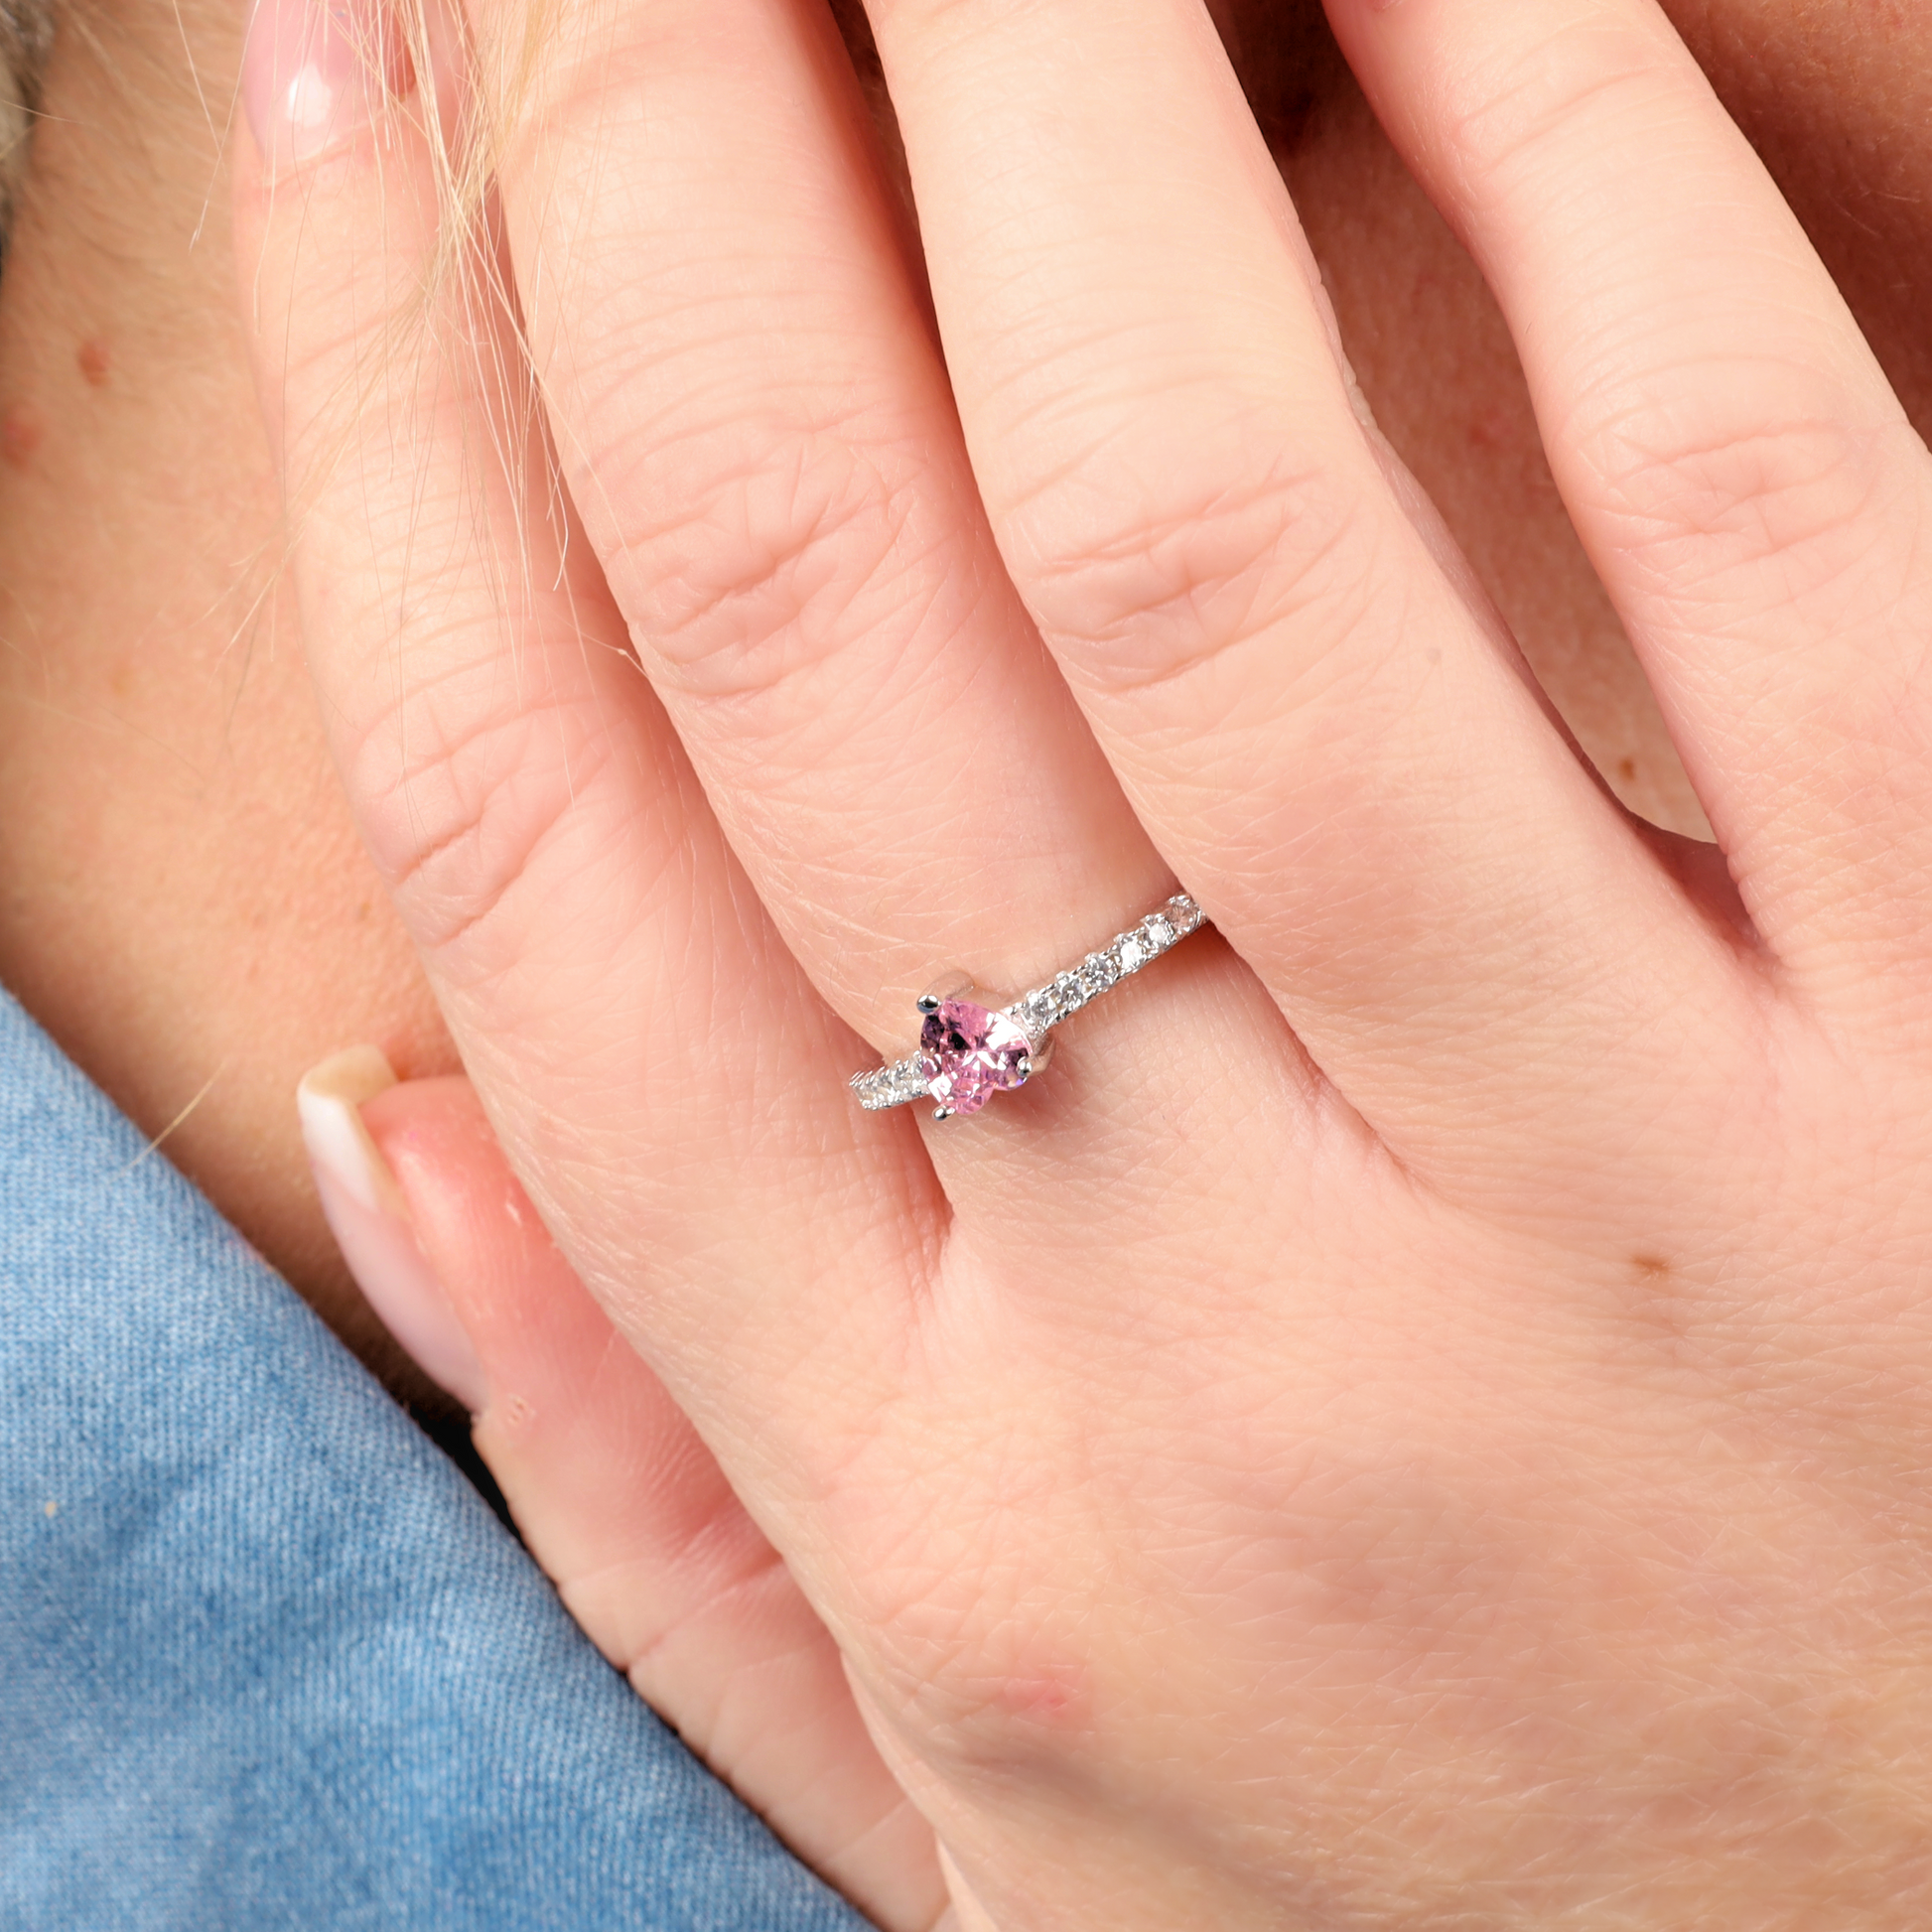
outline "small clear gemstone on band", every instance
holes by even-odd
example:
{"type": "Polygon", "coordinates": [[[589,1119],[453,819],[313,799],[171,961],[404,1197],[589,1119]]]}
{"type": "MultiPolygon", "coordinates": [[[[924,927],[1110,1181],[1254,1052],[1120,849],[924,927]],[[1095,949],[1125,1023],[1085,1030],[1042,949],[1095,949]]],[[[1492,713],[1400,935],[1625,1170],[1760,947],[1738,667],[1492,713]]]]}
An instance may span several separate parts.
{"type": "Polygon", "coordinates": [[[1089,955],[1078,970],[1080,981],[1088,999],[1096,997],[1117,983],[1121,975],[1118,963],[1108,952],[1098,951],[1089,955]]]}
{"type": "Polygon", "coordinates": [[[1164,952],[1174,944],[1178,935],[1170,920],[1163,913],[1155,913],[1144,922],[1143,931],[1156,954],[1164,952]]]}
{"type": "Polygon", "coordinates": [[[1155,956],[1155,950],[1141,931],[1137,929],[1122,936],[1116,943],[1116,953],[1123,974],[1133,974],[1155,956]]]}
{"type": "Polygon", "coordinates": [[[904,1104],[924,1096],[928,1090],[926,1077],[920,1058],[915,1055],[887,1066],[865,1071],[853,1076],[850,1085],[866,1110],[882,1110],[904,1104]]]}
{"type": "Polygon", "coordinates": [[[1037,1044],[1054,1023],[1055,1015],[1050,1001],[1044,991],[1031,995],[1011,1009],[1012,1016],[1033,1042],[1037,1044]]]}

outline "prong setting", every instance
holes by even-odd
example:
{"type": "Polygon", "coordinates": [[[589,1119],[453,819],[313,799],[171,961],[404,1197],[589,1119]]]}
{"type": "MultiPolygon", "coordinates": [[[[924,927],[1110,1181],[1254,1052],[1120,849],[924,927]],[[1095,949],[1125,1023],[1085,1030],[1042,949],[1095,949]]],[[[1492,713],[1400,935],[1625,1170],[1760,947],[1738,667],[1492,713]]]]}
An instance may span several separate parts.
{"type": "Polygon", "coordinates": [[[871,1112],[929,1097],[938,1102],[935,1121],[977,1112],[994,1090],[1017,1088],[1047,1068],[1054,1047],[1056,1027],[1139,971],[1207,922],[1197,902],[1179,893],[1099,950],[1003,1008],[995,1007],[964,972],[954,972],[915,1000],[922,1022],[920,1049],[903,1059],[855,1074],[850,1083],[859,1103],[871,1112]]]}

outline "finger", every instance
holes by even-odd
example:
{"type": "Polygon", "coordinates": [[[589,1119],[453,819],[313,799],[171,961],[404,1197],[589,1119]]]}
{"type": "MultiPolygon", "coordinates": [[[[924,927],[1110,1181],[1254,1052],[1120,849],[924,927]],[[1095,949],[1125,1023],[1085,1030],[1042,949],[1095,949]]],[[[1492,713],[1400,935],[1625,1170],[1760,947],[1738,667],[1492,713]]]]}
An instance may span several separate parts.
{"type": "Polygon", "coordinates": [[[831,1639],[683,1415],[565,1263],[508,1167],[466,1078],[396,1082],[378,1050],[361,1047],[328,1061],[303,1082],[302,1118],[328,1214],[358,1282],[416,1359],[474,1410],[476,1446],[501,1488],[525,1542],[590,1639],[693,1747],[807,1862],[887,1928],[924,1928],[944,1903],[931,1832],[887,1770],[863,1725],[831,1639]]]}
{"type": "Polygon", "coordinates": [[[1872,944],[1925,958],[1921,905],[1932,867],[1932,769],[1924,756],[1926,708],[1918,677],[1932,623],[1925,532],[1932,517],[1932,463],[1795,217],[1653,0],[1430,0],[1378,10],[1364,0],[1333,0],[1331,18],[1357,72],[1405,155],[1472,248],[1502,302],[1524,361],[1553,469],[1577,526],[1621,613],[1758,927],[1790,963],[1830,972],[1856,954],[1868,969],[1872,944]]]}
{"type": "Polygon", "coordinates": [[[1271,989],[1323,1071],[1412,1160],[1491,1159],[1479,1123],[1498,1115],[1536,1135],[1601,1132],[1609,1066],[1653,1068],[1684,1001],[1708,1010],[1730,966],[1552,725],[1490,624],[1451,582],[1426,505],[1362,429],[1291,208],[1204,13],[1160,0],[1034,7],[882,0],[874,20],[903,129],[950,367],[978,477],[1008,563],[1157,843],[1271,989]]]}
{"type": "MultiPolygon", "coordinates": [[[[513,96],[520,130],[500,166],[508,232],[564,472],[639,652],[743,861],[789,942],[841,1012],[883,1045],[902,1042],[911,1000],[949,965],[1017,993],[1161,901],[1173,883],[1129,811],[1002,571],[977,500],[901,221],[880,173],[860,92],[828,12],[813,0],[721,0],[705,7],[559,8],[537,76],[513,96]]],[[[522,6],[484,7],[485,32],[511,41],[522,6]]]]}
{"type": "MultiPolygon", "coordinates": [[[[664,1304],[656,1329],[755,1390],[769,1376],[801,1402],[821,1371],[837,1385],[828,1406],[878,1400],[914,1267],[906,1255],[936,1213],[929,1174],[819,1099],[855,1050],[773,936],[736,870],[657,707],[625,654],[621,622],[555,501],[514,339],[485,274],[437,273],[440,207],[434,155],[424,127],[399,110],[361,121],[295,171],[265,180],[249,146],[236,161],[240,244],[252,270],[251,340],[292,505],[294,580],[326,718],[359,825],[413,934],[472,1070],[489,1072],[498,1129],[543,1181],[546,1218],[581,1230],[574,1261],[612,1297],[664,1304]]],[[[303,69],[304,84],[255,98],[311,104],[333,81],[303,69]]]]}
{"type": "MultiPolygon", "coordinates": [[[[640,654],[749,873],[790,945],[841,1011],[896,1060],[917,1040],[913,999],[953,967],[997,994],[1014,997],[1079,960],[1168,897],[1173,882],[1136,822],[1001,569],[967,465],[942,366],[868,142],[850,66],[817,0],[724,0],[715,7],[564,8],[501,174],[533,343],[569,479],[640,654]]],[[[1116,1212],[1123,1173],[1223,1181],[1222,1154],[1185,1136],[1174,1097],[1222,1070],[1260,1079],[1293,1132],[1311,1085],[1285,1029],[1234,963],[1202,939],[1187,970],[1167,967],[1079,1024],[1081,1054],[1063,1048],[1048,1081],[930,1143],[951,1199],[989,1252],[1037,1262],[1043,1226],[1072,1248],[1116,1212]]],[[[1275,1151],[1249,1146],[1259,1185],[1275,1151]]]]}

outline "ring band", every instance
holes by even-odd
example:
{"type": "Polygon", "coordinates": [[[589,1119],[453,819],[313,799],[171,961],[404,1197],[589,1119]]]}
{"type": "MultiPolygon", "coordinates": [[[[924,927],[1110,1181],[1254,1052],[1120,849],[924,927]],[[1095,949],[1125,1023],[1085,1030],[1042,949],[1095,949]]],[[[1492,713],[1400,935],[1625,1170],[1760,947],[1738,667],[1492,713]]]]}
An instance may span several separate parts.
{"type": "Polygon", "coordinates": [[[1016,1089],[1034,1075],[1052,1028],[1164,953],[1206,921],[1199,905],[1181,893],[1087,958],[1004,1009],[987,1008],[970,1000],[927,994],[916,1003],[923,1020],[919,1051],[898,1061],[853,1075],[849,1084],[865,1110],[880,1111],[930,1097],[938,1101],[937,1120],[977,1112],[995,1091],[1016,1089]]]}

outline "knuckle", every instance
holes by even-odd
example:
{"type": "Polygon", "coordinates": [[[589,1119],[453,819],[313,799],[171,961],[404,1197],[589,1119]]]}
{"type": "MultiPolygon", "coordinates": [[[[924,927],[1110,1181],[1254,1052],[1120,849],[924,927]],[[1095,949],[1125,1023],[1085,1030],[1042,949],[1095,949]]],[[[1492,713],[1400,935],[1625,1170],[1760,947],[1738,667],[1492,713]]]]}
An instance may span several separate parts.
{"type": "Polygon", "coordinates": [[[1600,24],[1591,31],[1560,30],[1447,77],[1444,89],[1444,123],[1439,137],[1446,153],[1455,156],[1462,200],[1488,200],[1522,186],[1546,194],[1554,180],[1569,185],[1576,177],[1570,165],[1552,175],[1552,152],[1581,156],[1632,126],[1651,127],[1683,116],[1685,97],[1672,63],[1662,58],[1657,38],[1638,26],[1600,24]]]}
{"type": "Polygon", "coordinates": [[[587,792],[608,751],[606,738],[567,697],[524,691],[494,663],[455,667],[389,706],[345,756],[345,777],[360,802],[364,837],[414,939],[455,985],[486,980],[513,966],[528,930],[520,903],[542,857],[582,812],[587,792]]]}
{"type": "Polygon", "coordinates": [[[1026,1779],[1063,1767],[1092,1747],[1095,1728],[1092,1658],[1059,1618],[1045,1613],[1031,1599],[1026,1581],[1028,1556],[1037,1565],[1046,1553],[1022,1551],[996,1562],[970,1563],[964,1573],[950,1574],[922,1556],[880,1580],[867,1604],[867,1627],[888,1632],[873,1660],[896,1708],[914,1719],[929,1756],[975,1778],[1026,1779]]]}
{"type": "Polygon", "coordinates": [[[878,1418],[849,1442],[825,1492],[831,1510],[863,1557],[849,1568],[850,1612],[871,1638],[865,1646],[868,1674],[885,1707],[915,1721],[923,1750],[958,1769],[995,1777],[1033,1774],[1077,1756],[1091,1742],[1095,1721],[1092,1651],[1077,1591],[1057,1605],[1042,1598],[1035,1585],[1068,1546],[1091,1533],[1057,1488],[1051,1454],[1008,1464],[993,1496],[983,1482],[984,1442],[979,1421],[925,1414],[919,1427],[955,1446],[948,1473],[917,1483],[922,1503],[913,1511],[897,1506],[907,1491],[903,1417],[878,1418]]]}
{"type": "Polygon", "coordinates": [[[1265,441],[1246,425],[1222,438],[1195,440],[1184,463],[1165,449],[1123,458],[1117,449],[1099,448],[1017,505],[1006,534],[1026,596],[1043,631],[1084,674],[1109,689],[1130,691],[1191,676],[1289,621],[1329,639],[1359,624],[1374,595],[1375,522],[1356,483],[1336,468],[1301,454],[1288,433],[1265,441]]]}
{"type": "Polygon", "coordinates": [[[766,695],[832,655],[854,634],[879,625],[910,598],[909,569],[929,547],[914,536],[916,463],[911,452],[866,440],[841,423],[813,425],[752,416],[667,437],[640,432],[636,454],[617,457],[618,590],[635,645],[654,671],[695,697],[742,699],[766,695]]]}
{"type": "Polygon", "coordinates": [[[1679,370],[1650,384],[1637,402],[1579,436],[1578,445],[1614,545],[1656,593],[1700,596],[1716,606],[1757,605],[1769,594],[1783,604],[1840,585],[1871,553],[1870,518],[1899,474],[1888,434],[1855,422],[1830,396],[1805,396],[1817,384],[1783,368],[1741,370],[1732,362],[1720,371],[1679,370]],[[1782,394],[1794,400],[1781,412],[1768,411],[1763,398],[1782,394]],[[1774,561],[1781,567],[1767,579],[1763,566],[1774,561]]]}

